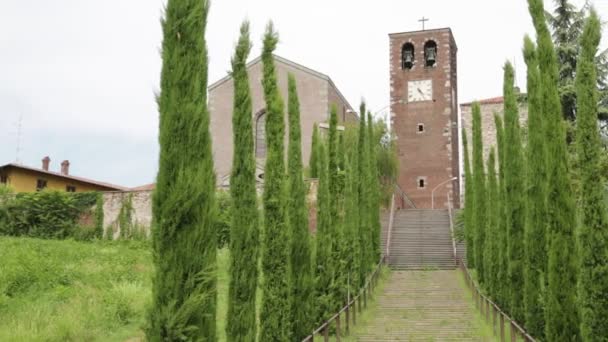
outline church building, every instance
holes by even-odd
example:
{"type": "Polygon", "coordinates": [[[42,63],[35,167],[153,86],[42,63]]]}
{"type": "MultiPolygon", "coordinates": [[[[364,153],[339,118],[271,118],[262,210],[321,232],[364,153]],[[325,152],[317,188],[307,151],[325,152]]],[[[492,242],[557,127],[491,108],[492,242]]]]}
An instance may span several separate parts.
{"type": "MultiPolygon", "coordinates": [[[[288,92],[288,73],[295,75],[299,95],[302,137],[302,155],[304,166],[307,166],[310,157],[313,128],[314,124],[319,124],[322,128],[328,126],[323,123],[328,123],[330,110],[333,105],[337,106],[339,123],[358,120],[358,116],[329,76],[286,59],[275,55],[274,58],[281,95],[285,103],[285,146],[287,150],[288,136],[287,100],[288,92]]],[[[210,129],[212,134],[214,163],[219,186],[228,186],[234,149],[233,143],[232,118],[234,89],[232,77],[228,76],[210,85],[209,90],[209,109],[211,114],[210,129]]],[[[255,151],[258,181],[262,181],[266,153],[265,130],[265,104],[262,83],[262,65],[261,56],[248,63],[248,69],[252,100],[255,151]]]]}

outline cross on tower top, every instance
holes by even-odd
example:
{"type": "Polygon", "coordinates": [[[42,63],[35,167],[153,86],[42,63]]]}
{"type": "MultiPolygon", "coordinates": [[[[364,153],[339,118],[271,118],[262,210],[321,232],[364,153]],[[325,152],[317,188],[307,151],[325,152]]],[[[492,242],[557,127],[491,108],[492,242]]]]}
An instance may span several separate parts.
{"type": "Polygon", "coordinates": [[[419,20],[418,21],[422,23],[422,29],[424,32],[425,28],[425,22],[428,21],[429,21],[429,19],[424,17],[424,16],[419,20]]]}

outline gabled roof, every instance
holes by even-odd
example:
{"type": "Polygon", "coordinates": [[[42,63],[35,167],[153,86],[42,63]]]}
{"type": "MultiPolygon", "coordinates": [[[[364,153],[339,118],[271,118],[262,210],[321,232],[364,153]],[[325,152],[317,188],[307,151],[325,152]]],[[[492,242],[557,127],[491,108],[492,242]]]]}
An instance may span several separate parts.
{"type": "Polygon", "coordinates": [[[97,181],[86,178],[69,175],[65,175],[58,172],[48,171],[19,164],[15,163],[9,163],[4,165],[0,166],[0,170],[1,169],[12,167],[13,168],[31,171],[42,174],[54,176],[66,179],[94,185],[102,187],[109,188],[113,190],[126,190],[128,188],[108,183],[102,182],[97,181]]]}
{"type": "MultiPolygon", "coordinates": [[[[336,91],[338,95],[344,103],[346,103],[350,110],[353,110],[353,108],[340,91],[335,84],[331,78],[327,75],[304,66],[300,64],[279,56],[275,54],[272,54],[276,62],[281,63],[304,72],[323,80],[327,81],[336,91]]],[[[210,91],[218,87],[233,78],[230,74],[215,82],[208,87],[209,92],[210,91]]],[[[253,66],[262,61],[262,57],[259,56],[248,63],[247,64],[247,70],[253,66]]]]}
{"type": "Polygon", "coordinates": [[[500,104],[504,102],[504,100],[502,96],[498,97],[497,97],[479,100],[471,102],[463,103],[462,102],[461,106],[470,106],[475,102],[479,103],[480,105],[495,104],[500,104]]]}

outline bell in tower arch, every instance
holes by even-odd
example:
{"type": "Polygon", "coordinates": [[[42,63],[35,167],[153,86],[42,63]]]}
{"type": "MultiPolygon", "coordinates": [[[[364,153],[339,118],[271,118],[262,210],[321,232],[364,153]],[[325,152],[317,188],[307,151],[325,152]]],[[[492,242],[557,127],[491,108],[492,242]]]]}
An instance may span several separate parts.
{"type": "Polygon", "coordinates": [[[410,69],[413,67],[414,61],[414,47],[411,43],[407,43],[403,46],[402,51],[402,69],[410,69]]]}
{"type": "Polygon", "coordinates": [[[433,41],[428,41],[425,45],[425,64],[427,67],[431,67],[435,65],[437,60],[437,46],[435,42],[433,41]]]}

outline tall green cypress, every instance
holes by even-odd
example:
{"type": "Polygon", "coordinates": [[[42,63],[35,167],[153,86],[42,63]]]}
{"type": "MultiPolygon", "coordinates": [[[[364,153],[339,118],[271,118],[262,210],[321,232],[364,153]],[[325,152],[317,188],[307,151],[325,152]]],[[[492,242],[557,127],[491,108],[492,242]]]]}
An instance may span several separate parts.
{"type": "Polygon", "coordinates": [[[308,227],[308,213],[306,203],[306,190],[302,171],[300,109],[295,77],[290,73],[288,80],[288,93],[289,138],[288,155],[289,195],[289,207],[288,212],[291,231],[291,271],[293,283],[293,293],[292,322],[298,322],[293,325],[293,339],[299,341],[306,337],[314,327],[313,310],[314,286],[314,279],[312,273],[312,261],[310,235],[308,227]]]}
{"type": "Polygon", "coordinates": [[[540,301],[543,295],[541,291],[545,286],[547,261],[546,240],[545,236],[547,219],[546,192],[547,181],[546,160],[542,111],[540,93],[540,78],[535,48],[534,44],[530,38],[526,36],[524,43],[524,56],[527,66],[528,116],[527,173],[526,177],[527,185],[527,215],[525,229],[525,273],[524,293],[525,325],[527,330],[535,337],[542,339],[544,332],[544,304],[540,301]]]}
{"type": "Polygon", "coordinates": [[[347,158],[345,167],[346,175],[345,195],[344,238],[345,250],[347,251],[346,258],[347,284],[347,288],[351,297],[355,294],[358,289],[360,273],[359,269],[361,262],[360,257],[361,251],[359,235],[358,213],[359,209],[358,202],[358,191],[356,159],[351,162],[351,158],[347,158]]]}
{"type": "Polygon", "coordinates": [[[341,237],[342,229],[342,212],[340,211],[342,204],[343,186],[339,166],[338,148],[339,150],[337,107],[332,105],[330,111],[330,120],[328,140],[328,170],[329,178],[330,208],[331,224],[328,228],[331,241],[331,256],[330,261],[332,264],[331,268],[333,272],[332,277],[332,292],[334,293],[332,303],[332,312],[336,311],[343,302],[343,298],[342,294],[344,290],[343,286],[344,282],[342,270],[342,241],[341,237]]]}
{"type": "Polygon", "coordinates": [[[464,153],[465,175],[465,209],[464,213],[465,217],[465,228],[466,250],[467,265],[470,269],[475,267],[474,241],[475,239],[475,231],[473,222],[474,204],[474,185],[471,168],[466,130],[463,127],[462,132],[463,147],[464,153]]]}
{"type": "Polygon", "coordinates": [[[146,330],[147,339],[151,341],[200,340],[214,341],[216,337],[216,268],[217,240],[214,226],[215,194],[215,178],[212,156],[206,93],[207,85],[207,51],[204,37],[209,4],[207,0],[168,0],[162,24],[163,28],[161,90],[158,100],[160,116],[159,121],[159,137],[160,153],[156,189],[153,196],[153,228],[152,239],[155,270],[152,292],[153,297],[146,330]]]}
{"type": "Polygon", "coordinates": [[[479,103],[475,102],[472,107],[473,152],[473,174],[474,200],[473,224],[475,232],[474,244],[475,266],[480,284],[485,285],[485,275],[483,257],[484,245],[485,239],[487,208],[484,164],[483,155],[482,129],[481,112],[479,103]]]}
{"type": "Polygon", "coordinates": [[[494,121],[497,134],[498,168],[498,217],[496,237],[498,244],[497,252],[498,256],[497,284],[494,295],[494,298],[503,309],[508,311],[509,304],[508,267],[508,246],[507,223],[506,207],[505,174],[505,146],[504,127],[502,118],[498,114],[494,114],[494,121]]]}
{"type": "Polygon", "coordinates": [[[331,226],[333,222],[331,215],[331,195],[329,189],[328,157],[325,148],[325,144],[320,141],[318,152],[319,180],[317,200],[318,209],[317,220],[316,245],[316,254],[315,285],[316,291],[315,295],[317,312],[316,310],[317,323],[320,323],[329,318],[333,311],[333,300],[334,296],[333,287],[333,278],[332,243],[331,226]]]}
{"type": "Polygon", "coordinates": [[[369,111],[367,115],[368,129],[369,161],[369,172],[370,180],[369,184],[370,190],[370,221],[372,256],[372,262],[375,263],[379,262],[381,255],[380,237],[381,233],[380,212],[380,184],[378,175],[377,148],[379,142],[374,131],[374,126],[371,114],[369,111]]]}
{"type": "Polygon", "coordinates": [[[581,175],[581,208],[579,245],[580,263],[579,303],[581,308],[581,332],[584,341],[600,341],[608,338],[608,221],[607,210],[604,198],[605,186],[600,176],[601,171],[600,162],[602,150],[597,122],[597,107],[598,99],[596,89],[597,75],[594,61],[601,35],[601,25],[596,12],[592,9],[581,38],[581,53],[578,60],[576,76],[577,111],[577,151],[579,168],[581,175]]]}
{"type": "Polygon", "coordinates": [[[484,245],[484,269],[486,273],[486,288],[493,296],[496,291],[497,284],[498,258],[497,250],[498,250],[497,232],[498,228],[498,186],[496,176],[495,150],[491,148],[487,163],[487,178],[486,187],[487,193],[486,197],[487,205],[487,227],[484,245]]]}
{"type": "Polygon", "coordinates": [[[249,33],[249,24],[246,20],[241,27],[240,36],[232,62],[232,75],[234,83],[233,131],[234,151],[230,182],[230,192],[232,201],[231,212],[231,219],[230,248],[231,252],[230,277],[228,303],[228,314],[226,328],[226,336],[229,341],[255,340],[257,332],[256,311],[256,291],[258,283],[258,253],[259,236],[257,198],[256,189],[251,97],[246,62],[252,46],[249,33]]]}
{"type": "Polygon", "coordinates": [[[524,322],[524,305],[523,298],[524,278],[524,248],[525,210],[525,174],[523,170],[524,165],[517,102],[514,90],[514,69],[508,61],[504,68],[504,90],[505,150],[505,186],[507,222],[508,272],[508,285],[510,289],[509,300],[509,307],[511,315],[519,322],[524,322]]]}
{"type": "Polygon", "coordinates": [[[547,147],[547,155],[548,185],[547,189],[548,227],[547,233],[548,241],[548,282],[545,306],[546,337],[547,341],[575,341],[580,340],[579,320],[576,297],[576,290],[578,267],[575,242],[576,212],[572,189],[569,178],[569,169],[566,145],[566,134],[562,118],[562,113],[558,88],[558,68],[556,55],[545,19],[545,13],[542,0],[528,0],[529,8],[537,34],[537,52],[540,74],[541,94],[543,113],[545,120],[544,130],[547,147]]]}
{"type": "Polygon", "coordinates": [[[318,152],[319,146],[319,136],[318,127],[315,122],[313,129],[311,148],[311,154],[310,152],[309,162],[310,178],[319,178],[319,150],[318,152]]]}
{"type": "Polygon", "coordinates": [[[360,286],[364,285],[371,262],[371,252],[369,246],[369,206],[369,195],[368,172],[369,166],[368,162],[369,158],[366,133],[366,107],[364,102],[362,102],[360,108],[359,136],[358,147],[358,170],[357,174],[359,205],[359,239],[361,263],[359,269],[359,276],[360,286]]]}
{"type": "Polygon", "coordinates": [[[273,53],[278,42],[278,35],[274,29],[273,24],[269,23],[264,34],[262,58],[263,66],[263,87],[267,113],[266,126],[267,157],[265,166],[264,185],[264,218],[265,228],[262,265],[264,279],[262,289],[262,306],[260,315],[261,325],[260,341],[286,341],[291,340],[291,303],[290,274],[289,231],[288,226],[284,155],[284,104],[278,89],[273,53]]]}

